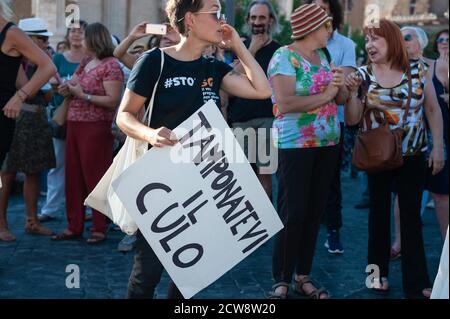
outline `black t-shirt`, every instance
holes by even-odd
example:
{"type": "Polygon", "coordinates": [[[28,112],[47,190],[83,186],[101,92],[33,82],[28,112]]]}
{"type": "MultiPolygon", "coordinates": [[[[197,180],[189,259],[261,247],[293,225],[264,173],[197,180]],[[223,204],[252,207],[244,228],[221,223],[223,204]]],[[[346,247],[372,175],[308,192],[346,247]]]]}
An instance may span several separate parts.
{"type": "MultiPolygon", "coordinates": [[[[229,119],[231,123],[244,122],[258,118],[269,118],[273,117],[273,110],[272,112],[273,105],[271,99],[261,100],[253,100],[237,98],[230,99],[228,108],[229,112],[229,119]]],[[[268,66],[275,52],[281,46],[275,41],[273,41],[256,52],[255,58],[267,75],[268,66]]],[[[246,40],[245,44],[248,48],[250,44],[250,40],[246,40]]]]}
{"type": "MultiPolygon", "coordinates": [[[[220,107],[220,98],[219,91],[223,77],[233,69],[226,64],[217,60],[202,57],[194,61],[184,62],[175,59],[164,53],[164,65],[160,80],[156,92],[150,127],[157,129],[164,126],[172,130],[182,123],[207,102],[211,99],[220,107]]],[[[139,58],[132,70],[127,86],[128,89],[139,95],[150,99],[156,82],[160,73],[161,59],[161,51],[157,49],[146,52],[139,58]]]]}

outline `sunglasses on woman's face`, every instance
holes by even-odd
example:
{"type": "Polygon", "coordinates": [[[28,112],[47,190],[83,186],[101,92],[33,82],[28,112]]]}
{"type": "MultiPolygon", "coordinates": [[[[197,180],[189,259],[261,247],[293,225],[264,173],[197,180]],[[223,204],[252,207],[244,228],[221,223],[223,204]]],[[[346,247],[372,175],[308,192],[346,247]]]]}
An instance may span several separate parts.
{"type": "MultiPolygon", "coordinates": [[[[213,16],[216,21],[221,21],[226,22],[226,16],[223,14],[222,14],[220,10],[218,11],[213,11],[201,12],[203,11],[192,13],[195,14],[209,14],[213,16]]],[[[184,17],[180,19],[177,21],[180,22],[185,19],[184,18],[184,17]]]]}
{"type": "Polygon", "coordinates": [[[413,40],[413,35],[409,34],[407,34],[404,36],[404,40],[407,42],[409,42],[413,40]]]}
{"type": "Polygon", "coordinates": [[[226,19],[225,15],[220,12],[222,11],[210,11],[208,12],[197,12],[194,14],[210,14],[214,17],[216,21],[226,21],[226,19]]]}
{"type": "Polygon", "coordinates": [[[449,43],[449,38],[438,38],[436,41],[438,44],[449,43]]]}

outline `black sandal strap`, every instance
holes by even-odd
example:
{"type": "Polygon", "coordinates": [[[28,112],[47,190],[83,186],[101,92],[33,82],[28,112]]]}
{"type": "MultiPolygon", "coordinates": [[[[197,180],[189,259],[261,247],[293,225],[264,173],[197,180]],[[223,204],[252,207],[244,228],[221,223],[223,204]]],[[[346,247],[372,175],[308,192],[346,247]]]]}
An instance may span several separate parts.
{"type": "Polygon", "coordinates": [[[298,280],[295,280],[295,284],[296,284],[298,290],[299,290],[305,294],[306,294],[303,288],[304,285],[308,283],[309,283],[314,286],[315,286],[313,282],[309,276],[307,276],[303,278],[297,281],[298,280]]]}
{"type": "Polygon", "coordinates": [[[320,288],[315,290],[309,295],[311,299],[320,299],[321,295],[326,294],[328,298],[329,294],[328,291],[323,287],[320,288]]]}
{"type": "Polygon", "coordinates": [[[272,286],[272,290],[274,290],[278,288],[279,287],[284,287],[289,288],[289,284],[285,282],[280,282],[278,283],[277,283],[272,286]]]}

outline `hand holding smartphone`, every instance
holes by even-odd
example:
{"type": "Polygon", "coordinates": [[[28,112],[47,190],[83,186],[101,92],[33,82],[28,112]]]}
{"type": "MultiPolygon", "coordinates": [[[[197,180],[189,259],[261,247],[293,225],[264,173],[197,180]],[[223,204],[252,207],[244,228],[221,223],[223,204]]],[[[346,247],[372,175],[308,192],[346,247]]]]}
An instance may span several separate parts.
{"type": "Polygon", "coordinates": [[[149,34],[162,35],[166,35],[167,31],[167,25],[163,24],[147,24],[146,27],[146,33],[149,34]]]}
{"type": "Polygon", "coordinates": [[[59,73],[57,73],[49,80],[49,84],[50,84],[53,91],[56,92],[58,91],[59,84],[60,86],[62,82],[59,73]]]}

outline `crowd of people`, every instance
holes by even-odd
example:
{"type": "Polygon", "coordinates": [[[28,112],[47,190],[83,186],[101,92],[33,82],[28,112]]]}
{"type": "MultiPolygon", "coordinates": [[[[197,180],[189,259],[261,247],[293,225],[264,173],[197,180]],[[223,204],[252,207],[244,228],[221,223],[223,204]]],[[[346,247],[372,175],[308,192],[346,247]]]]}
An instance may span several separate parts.
{"type": "MultiPolygon", "coordinates": [[[[368,263],[380,266],[380,276],[369,288],[378,293],[389,292],[389,261],[401,257],[404,294],[408,298],[430,298],[432,285],[428,273],[423,239],[421,217],[429,193],[435,204],[437,217],[443,239],[448,232],[449,186],[448,30],[440,31],[434,40],[435,61],[422,55],[429,42],[427,34],[419,26],[399,26],[385,19],[364,28],[367,62],[357,66],[355,42],[339,33],[343,18],[340,2],[336,0],[311,0],[297,8],[291,16],[292,43],[278,43],[273,38],[279,29],[277,13],[268,0],[253,0],[246,11],[246,36],[242,37],[222,16],[220,2],[216,0],[169,0],[167,4],[167,33],[161,36],[145,34],[146,21],[138,24],[123,41],[119,41],[103,24],[80,21],[79,26],[68,28],[65,40],[57,44],[56,53],[49,49],[49,38],[53,35],[41,18],[24,18],[15,26],[12,22],[12,13],[4,0],[0,0],[0,65],[3,75],[0,81],[0,160],[1,176],[0,201],[0,241],[12,242],[16,239],[7,224],[8,200],[17,171],[26,174],[23,193],[27,214],[25,229],[28,234],[48,236],[56,242],[83,238],[86,215],[85,198],[95,187],[108,168],[127,135],[145,141],[152,147],[170,147],[178,142],[171,132],[211,98],[218,105],[230,126],[240,132],[250,129],[257,132],[255,138],[242,146],[249,159],[271,143],[278,151],[278,168],[275,175],[265,169],[265,163],[257,156],[250,162],[261,184],[277,209],[285,228],[275,236],[272,263],[274,285],[269,298],[286,299],[291,289],[311,299],[328,299],[331,293],[310,277],[321,222],[325,220],[327,231],[326,249],[332,254],[344,254],[340,231],[344,224],[342,213],[341,169],[344,160],[352,152],[345,147],[346,131],[361,127],[361,131],[372,130],[387,124],[391,130],[402,129],[401,150],[404,165],[393,169],[365,173],[369,197],[368,263]],[[57,234],[41,224],[56,219],[61,211],[66,211],[67,229],[57,234]],[[39,175],[48,171],[46,202],[39,212],[39,175]],[[165,86],[166,79],[188,77],[195,79],[193,85],[165,86]],[[142,124],[140,116],[148,108],[152,109],[150,126],[142,124]],[[391,205],[395,215],[395,238],[391,245],[391,205]],[[203,94],[203,79],[211,79],[207,94],[203,94]]],[[[124,237],[118,248],[125,251],[135,248],[136,255],[128,286],[127,298],[153,298],[164,268],[139,230],[135,235],[124,237]]],[[[92,210],[92,226],[86,242],[92,245],[106,240],[109,221],[102,213],[92,210]]],[[[182,298],[177,286],[170,284],[169,298],[182,298]]]]}

